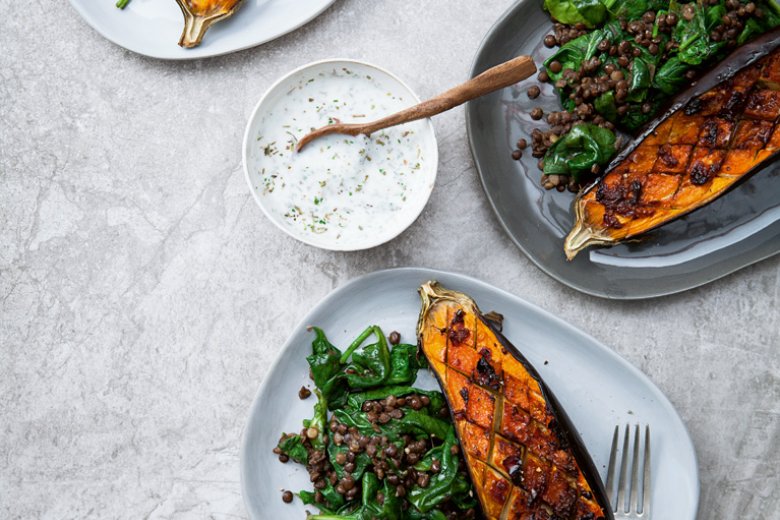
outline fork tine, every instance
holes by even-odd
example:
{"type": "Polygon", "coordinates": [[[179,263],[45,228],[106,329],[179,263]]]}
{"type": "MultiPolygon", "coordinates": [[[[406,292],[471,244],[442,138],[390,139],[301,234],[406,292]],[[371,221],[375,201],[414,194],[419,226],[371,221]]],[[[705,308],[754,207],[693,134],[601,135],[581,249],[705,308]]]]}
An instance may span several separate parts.
{"type": "Polygon", "coordinates": [[[630,502],[629,510],[638,513],[639,511],[638,503],[639,483],[639,471],[640,457],[639,453],[640,437],[640,433],[639,424],[636,424],[634,431],[633,454],[631,465],[632,465],[631,475],[630,502]]]}
{"type": "Polygon", "coordinates": [[[616,510],[617,511],[620,506],[621,498],[623,503],[623,511],[627,513],[628,511],[628,497],[626,492],[626,477],[628,461],[630,426],[626,425],[623,444],[621,461],[621,465],[618,484],[616,510]]]}
{"type": "Polygon", "coordinates": [[[613,511],[617,511],[617,503],[615,500],[615,493],[614,489],[615,485],[615,469],[616,463],[619,432],[619,427],[617,424],[614,430],[608,465],[606,488],[609,504],[613,511]]]}
{"type": "Polygon", "coordinates": [[[649,425],[646,425],[645,434],[644,468],[643,475],[644,482],[643,485],[643,495],[642,516],[649,516],[650,512],[651,492],[651,446],[649,425]]]}

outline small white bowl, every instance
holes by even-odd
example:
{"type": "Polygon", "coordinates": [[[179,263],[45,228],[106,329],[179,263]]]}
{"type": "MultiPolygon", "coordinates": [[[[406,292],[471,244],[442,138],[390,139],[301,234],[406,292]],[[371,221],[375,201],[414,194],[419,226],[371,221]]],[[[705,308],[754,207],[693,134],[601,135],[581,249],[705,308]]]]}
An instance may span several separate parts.
{"type": "Polygon", "coordinates": [[[334,59],[314,62],[294,70],[275,82],[258,102],[247,124],[243,144],[243,163],[246,180],[254,199],[271,222],[291,236],[307,244],[329,250],[350,251],[372,248],[395,238],[415,221],[427,203],[434,185],[438,163],[438,149],[431,120],[422,120],[377,132],[369,138],[338,135],[323,137],[311,143],[298,155],[290,149],[310,128],[327,124],[329,117],[337,117],[343,122],[369,121],[418,103],[419,99],[405,83],[384,69],[359,61],[344,59],[334,59]],[[364,96],[363,100],[345,102],[342,95],[364,96]],[[329,89],[343,90],[334,96],[329,89]]]}

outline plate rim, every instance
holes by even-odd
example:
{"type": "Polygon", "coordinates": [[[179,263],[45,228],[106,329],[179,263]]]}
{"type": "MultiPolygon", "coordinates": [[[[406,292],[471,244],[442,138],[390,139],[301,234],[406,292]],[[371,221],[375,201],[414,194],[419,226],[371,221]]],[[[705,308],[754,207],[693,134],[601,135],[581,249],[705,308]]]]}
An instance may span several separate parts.
{"type": "MultiPolygon", "coordinates": [[[[588,295],[610,300],[633,301],[654,299],[681,293],[703,286],[779,254],[780,250],[762,254],[738,267],[728,267],[713,275],[707,276],[693,284],[686,284],[664,290],[633,294],[615,294],[605,289],[601,290],[581,284],[576,281],[558,274],[547,267],[542,259],[531,253],[527,247],[516,237],[499,211],[487,185],[483,172],[485,171],[478,156],[474,133],[474,124],[472,120],[472,108],[475,104],[469,100],[465,108],[465,121],[470,153],[479,177],[483,192],[496,218],[506,234],[510,239],[532,263],[546,275],[564,285],[588,295]]],[[[473,58],[470,68],[470,77],[474,77],[482,71],[477,66],[486,46],[496,30],[510,17],[517,11],[524,8],[531,0],[518,0],[507,8],[491,26],[483,37],[473,58]]],[[[743,239],[729,245],[734,246],[744,241],[743,239]]],[[[691,264],[691,260],[683,264],[691,264]]]]}
{"type": "Polygon", "coordinates": [[[250,129],[258,115],[261,106],[282,83],[293,76],[307,69],[324,64],[333,63],[347,63],[356,64],[370,68],[387,75],[408,91],[414,104],[420,104],[420,98],[412,88],[398,76],[385,68],[363,60],[350,58],[341,58],[337,57],[317,60],[304,64],[284,74],[274,81],[260,97],[247,120],[242,141],[242,166],[246,182],[253,199],[264,215],[274,226],[288,236],[308,246],[328,251],[350,252],[363,251],[375,248],[387,243],[397,238],[411,227],[419,218],[427,206],[434,189],[438,175],[438,166],[439,158],[438,141],[431,118],[418,120],[424,123],[433,140],[433,149],[431,181],[424,202],[408,224],[393,235],[379,242],[373,242],[366,246],[355,247],[335,246],[325,246],[315,243],[307,238],[293,234],[274,219],[262,201],[254,186],[250,176],[247,153],[250,142],[250,129]]]}
{"type": "Polygon", "coordinates": [[[685,443],[692,457],[695,470],[695,482],[692,490],[693,514],[691,520],[696,520],[698,513],[701,495],[701,481],[698,457],[689,429],[669,399],[648,376],[613,350],[589,334],[539,306],[501,288],[465,274],[455,272],[423,267],[400,267],[376,270],[356,277],[331,290],[321,299],[292,327],[286,340],[278,351],[265,376],[259,385],[248,411],[241,435],[239,458],[242,501],[249,517],[253,518],[248,499],[249,492],[247,475],[248,471],[249,430],[248,426],[259,411],[261,404],[261,398],[270,384],[270,374],[279,366],[291,344],[296,331],[307,326],[309,317],[328,306],[330,300],[358,285],[369,283],[384,276],[405,275],[429,277],[435,279],[442,276],[473,284],[509,299],[516,305],[530,311],[543,314],[556,325],[577,336],[582,337],[604,352],[603,353],[649,387],[660,405],[671,410],[673,419],[678,422],[685,434],[685,443]]]}
{"type": "Polygon", "coordinates": [[[222,56],[262,45],[295,31],[318,17],[332,6],[337,0],[326,0],[324,5],[302,21],[281,32],[249,44],[243,44],[218,51],[208,52],[201,54],[177,56],[155,53],[145,52],[132,45],[127,46],[119,42],[117,37],[105,29],[95,17],[88,13],[79,0],[69,0],[70,4],[80,16],[88,25],[105,39],[117,46],[142,56],[163,61],[187,61],[222,56]]]}

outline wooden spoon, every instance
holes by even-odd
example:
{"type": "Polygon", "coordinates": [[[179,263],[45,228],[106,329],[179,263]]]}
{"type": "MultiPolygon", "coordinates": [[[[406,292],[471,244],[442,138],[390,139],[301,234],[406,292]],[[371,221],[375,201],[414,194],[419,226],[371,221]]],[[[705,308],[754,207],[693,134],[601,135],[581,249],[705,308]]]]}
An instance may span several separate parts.
{"type": "Polygon", "coordinates": [[[531,56],[520,56],[493,67],[473,78],[433,98],[406,109],[373,122],[354,124],[337,123],[325,126],[308,133],[298,143],[296,149],[299,153],[309,142],[322,136],[336,133],[354,136],[361,134],[369,135],[377,130],[433,116],[443,112],[476,98],[516,83],[532,75],[536,71],[536,67],[531,56]]]}

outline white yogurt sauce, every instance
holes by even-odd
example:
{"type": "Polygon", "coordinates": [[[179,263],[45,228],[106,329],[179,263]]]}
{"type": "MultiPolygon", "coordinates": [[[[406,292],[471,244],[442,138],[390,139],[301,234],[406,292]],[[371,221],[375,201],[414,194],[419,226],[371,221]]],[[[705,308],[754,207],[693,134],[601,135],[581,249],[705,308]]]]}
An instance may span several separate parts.
{"type": "Polygon", "coordinates": [[[258,127],[254,147],[255,163],[254,187],[272,218],[298,235],[309,236],[313,243],[334,243],[343,248],[356,247],[388,232],[396,219],[405,219],[404,212],[414,211],[410,221],[417,216],[420,196],[427,198],[432,182],[426,171],[423,134],[427,131],[426,122],[416,122],[379,131],[368,137],[362,135],[355,137],[335,134],[312,141],[299,153],[294,151],[298,140],[310,131],[338,120],[346,123],[371,121],[410,106],[417,101],[393,91],[387,80],[369,69],[331,65],[293,77],[262,117],[258,127]]]}

